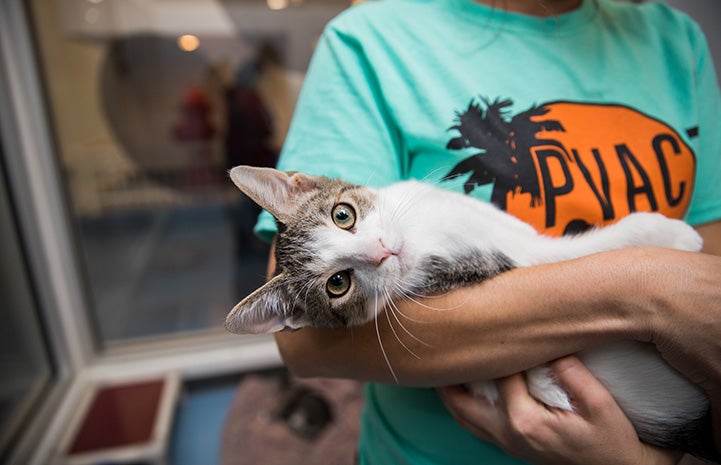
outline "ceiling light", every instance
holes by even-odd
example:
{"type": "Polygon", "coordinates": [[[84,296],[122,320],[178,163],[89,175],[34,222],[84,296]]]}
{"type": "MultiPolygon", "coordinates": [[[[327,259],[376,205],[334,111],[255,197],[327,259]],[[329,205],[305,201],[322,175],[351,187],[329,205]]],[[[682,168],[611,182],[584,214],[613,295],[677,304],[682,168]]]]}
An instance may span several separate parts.
{"type": "Polygon", "coordinates": [[[197,36],[189,34],[185,34],[178,37],[177,43],[180,49],[187,52],[191,52],[195,50],[199,47],[199,40],[197,36]]]}
{"type": "Polygon", "coordinates": [[[267,0],[267,5],[269,9],[274,10],[281,10],[287,8],[289,4],[289,0],[267,0]]]}

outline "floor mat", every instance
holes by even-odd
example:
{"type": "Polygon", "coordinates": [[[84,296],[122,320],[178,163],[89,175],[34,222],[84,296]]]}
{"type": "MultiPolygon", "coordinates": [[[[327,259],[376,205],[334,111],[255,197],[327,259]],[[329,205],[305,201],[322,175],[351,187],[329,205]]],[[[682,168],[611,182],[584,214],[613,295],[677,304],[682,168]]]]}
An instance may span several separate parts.
{"type": "Polygon", "coordinates": [[[361,382],[343,380],[318,379],[297,381],[274,377],[250,375],[244,378],[231,405],[223,430],[221,449],[221,465],[263,464],[268,465],[313,464],[352,465],[355,461],[356,450],[359,428],[359,417],[363,402],[361,382]]]}

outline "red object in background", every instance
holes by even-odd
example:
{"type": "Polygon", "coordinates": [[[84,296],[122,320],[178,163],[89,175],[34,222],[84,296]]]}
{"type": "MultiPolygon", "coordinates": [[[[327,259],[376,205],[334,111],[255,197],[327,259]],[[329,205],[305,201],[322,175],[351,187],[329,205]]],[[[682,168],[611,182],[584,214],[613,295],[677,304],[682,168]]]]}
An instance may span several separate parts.
{"type": "Polygon", "coordinates": [[[173,126],[173,134],[176,139],[181,141],[208,140],[212,138],[215,134],[215,129],[212,125],[210,119],[210,105],[202,89],[194,86],[188,89],[180,106],[180,120],[173,126]]]}
{"type": "Polygon", "coordinates": [[[153,430],[159,410],[162,392],[165,384],[163,380],[146,382],[126,385],[105,387],[98,390],[76,435],[69,450],[69,454],[74,454],[146,443],[152,440],[153,430]]]}

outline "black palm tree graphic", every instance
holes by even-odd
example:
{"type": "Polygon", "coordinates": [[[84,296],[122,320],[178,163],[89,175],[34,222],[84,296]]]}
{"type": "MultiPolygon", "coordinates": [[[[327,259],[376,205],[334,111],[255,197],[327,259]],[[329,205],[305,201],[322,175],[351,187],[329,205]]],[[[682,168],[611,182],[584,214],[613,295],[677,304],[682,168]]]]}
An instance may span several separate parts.
{"type": "Polygon", "coordinates": [[[484,97],[480,97],[481,103],[471,100],[467,109],[456,114],[456,124],[448,129],[460,131],[460,136],[452,138],[447,145],[448,149],[458,150],[472,147],[482,150],[458,163],[442,180],[448,180],[471,173],[464,185],[465,192],[469,193],[478,186],[494,183],[491,202],[505,210],[508,192],[531,193],[531,207],[541,205],[541,195],[538,178],[531,153],[531,147],[541,144],[555,145],[565,155],[565,151],[558,141],[537,139],[536,134],[541,131],[565,131],[560,122],[556,120],[538,120],[550,110],[543,106],[534,106],[509,118],[508,109],[514,103],[508,99],[491,101],[484,97]]]}

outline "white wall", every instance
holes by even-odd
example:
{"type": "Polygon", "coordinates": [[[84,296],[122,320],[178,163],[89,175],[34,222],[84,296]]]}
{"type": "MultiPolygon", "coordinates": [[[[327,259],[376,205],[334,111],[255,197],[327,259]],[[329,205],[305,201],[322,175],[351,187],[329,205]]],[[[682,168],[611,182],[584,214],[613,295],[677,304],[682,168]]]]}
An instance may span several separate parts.
{"type": "Polygon", "coordinates": [[[700,25],[705,34],[715,62],[716,72],[721,83],[721,0],[664,0],[667,4],[688,14],[700,25]]]}

